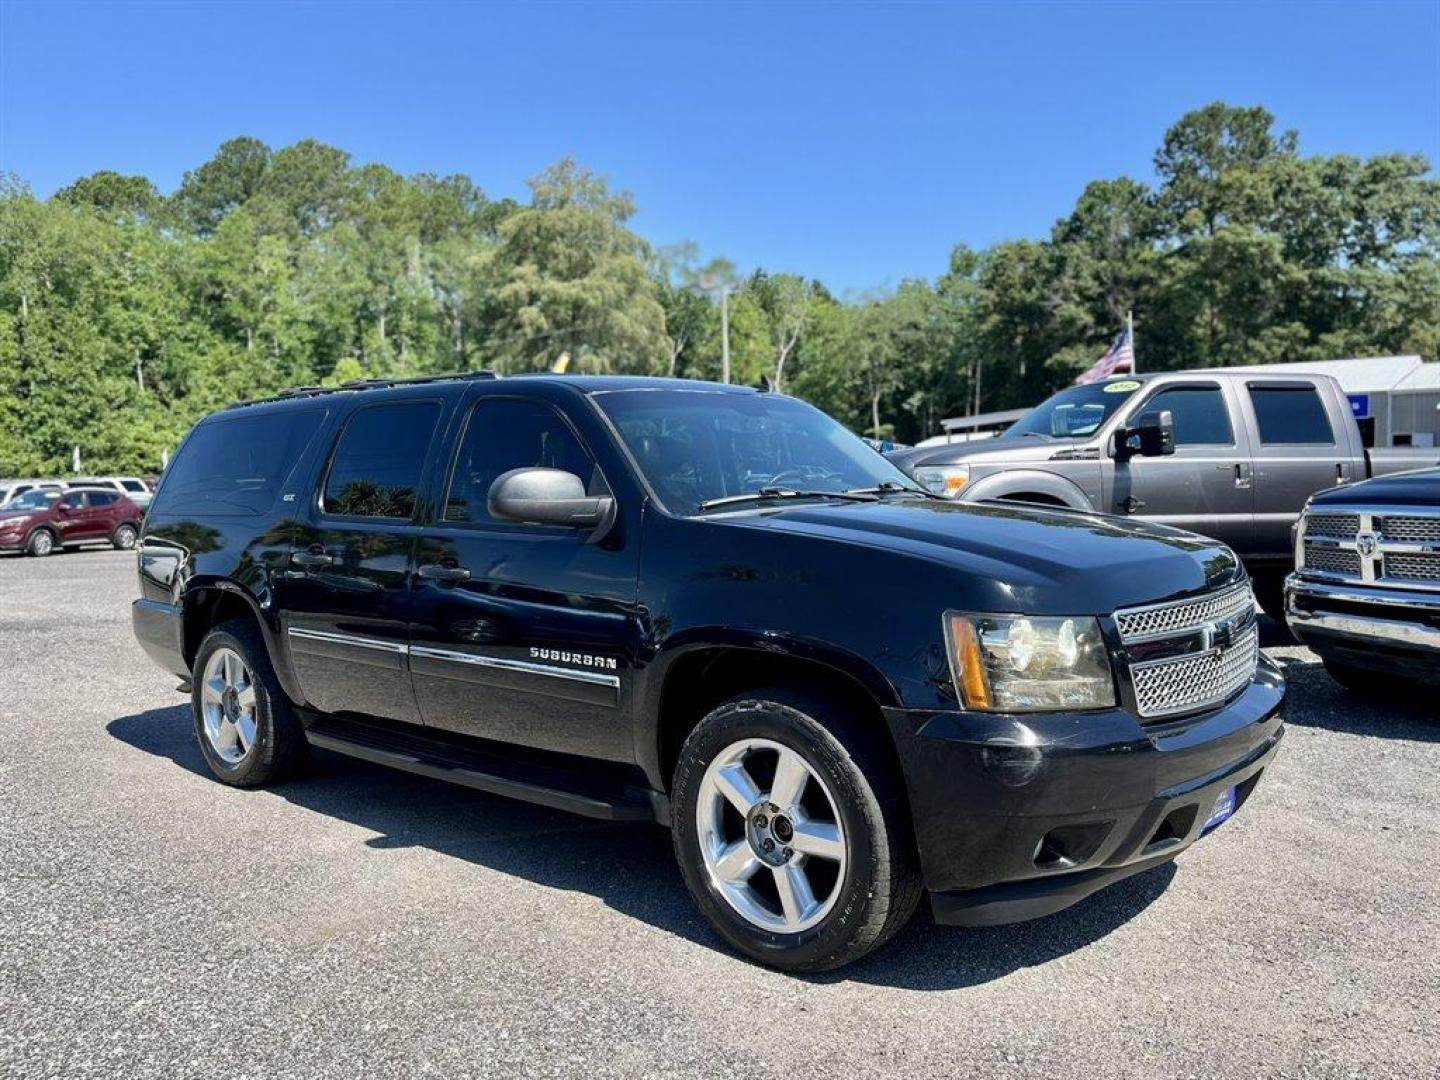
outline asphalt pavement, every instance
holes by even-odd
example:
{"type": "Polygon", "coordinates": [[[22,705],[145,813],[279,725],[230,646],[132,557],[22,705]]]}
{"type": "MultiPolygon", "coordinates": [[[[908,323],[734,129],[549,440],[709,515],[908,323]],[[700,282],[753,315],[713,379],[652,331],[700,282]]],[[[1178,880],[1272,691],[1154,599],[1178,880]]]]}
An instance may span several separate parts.
{"type": "Polygon", "coordinates": [[[1435,696],[1354,695],[1329,682],[1313,656],[1267,625],[1267,650],[1285,666],[1292,688],[1288,736],[1269,774],[1240,814],[1169,866],[1129,880],[1045,921],[984,931],[937,928],[924,910],[888,948],[850,969],[803,979],[756,967],[728,951],[691,906],[659,827],[602,824],[319,753],[306,774],[269,790],[237,791],[208,779],[191,732],[187,702],[132,641],[128,605],[135,592],[134,556],[96,550],[37,559],[0,555],[0,1077],[696,1076],[803,1079],[814,1077],[1440,1077],[1440,707],[1435,696]]]}

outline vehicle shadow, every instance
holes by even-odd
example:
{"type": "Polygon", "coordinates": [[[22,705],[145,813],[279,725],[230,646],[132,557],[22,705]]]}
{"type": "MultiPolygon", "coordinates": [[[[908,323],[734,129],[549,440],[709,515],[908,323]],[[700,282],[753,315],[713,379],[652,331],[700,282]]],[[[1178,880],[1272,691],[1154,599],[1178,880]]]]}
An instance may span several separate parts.
{"type": "Polygon", "coordinates": [[[1342,687],[1328,675],[1322,663],[1312,655],[1307,657],[1280,656],[1274,658],[1284,673],[1288,687],[1285,720],[1289,726],[1318,728],[1348,734],[1425,742],[1440,742],[1440,707],[1435,704],[1436,688],[1422,688],[1394,683],[1378,672],[1374,677],[1374,693],[1364,694],[1342,687]]]}
{"type": "MultiPolygon", "coordinates": [[[[422,847],[549,887],[593,894],[613,909],[693,942],[728,951],[694,906],[675,867],[667,831],[647,825],[604,823],[358,761],[318,750],[302,775],[267,789],[295,805],[345,821],[377,834],[365,844],[377,849],[422,847]]],[[[1068,954],[1096,941],[1137,915],[1162,894],[1176,871],[1171,864],[1126,880],[1055,916],[1016,926],[970,930],[936,927],[925,903],[911,924],[880,953],[838,972],[808,977],[820,983],[852,981],[912,989],[937,990],[979,985],[1068,954]]],[[[118,718],[107,724],[107,733],[133,748],[166,759],[197,775],[210,775],[195,743],[188,706],[175,706],[118,718]]]]}

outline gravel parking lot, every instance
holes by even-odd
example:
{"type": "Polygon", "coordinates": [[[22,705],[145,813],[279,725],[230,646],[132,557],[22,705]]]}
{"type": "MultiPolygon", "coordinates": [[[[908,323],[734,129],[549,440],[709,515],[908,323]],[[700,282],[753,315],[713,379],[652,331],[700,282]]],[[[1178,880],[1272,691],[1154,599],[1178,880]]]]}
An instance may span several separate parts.
{"type": "Polygon", "coordinates": [[[873,1076],[1440,1077],[1440,874],[1440,708],[1433,699],[1361,700],[1330,684],[1311,654],[1268,635],[1291,680],[1290,730],[1275,766],[1240,816],[1178,860],[1038,923],[976,932],[936,928],[924,911],[893,945],[859,965],[821,979],[776,975],[730,955],[690,906],[661,829],[597,823],[318,753],[307,775],[266,791],[230,790],[205,776],[183,699],[130,637],[133,556],[99,551],[41,559],[0,558],[0,1077],[479,1075],[873,1076]]]}

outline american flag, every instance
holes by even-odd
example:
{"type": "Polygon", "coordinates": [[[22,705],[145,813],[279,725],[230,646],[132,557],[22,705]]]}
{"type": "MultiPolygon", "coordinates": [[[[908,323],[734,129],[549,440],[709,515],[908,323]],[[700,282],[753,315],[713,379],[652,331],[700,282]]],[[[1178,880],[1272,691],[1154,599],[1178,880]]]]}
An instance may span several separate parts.
{"type": "Polygon", "coordinates": [[[1131,329],[1127,323],[1109,348],[1093,365],[1074,380],[1074,385],[1082,385],[1120,373],[1129,373],[1134,371],[1134,356],[1131,329]]]}

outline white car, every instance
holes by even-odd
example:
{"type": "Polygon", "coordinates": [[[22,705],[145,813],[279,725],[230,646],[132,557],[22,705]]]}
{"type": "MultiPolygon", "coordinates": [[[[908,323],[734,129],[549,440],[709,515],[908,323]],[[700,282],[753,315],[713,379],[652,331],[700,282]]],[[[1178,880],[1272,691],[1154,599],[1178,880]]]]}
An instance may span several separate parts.
{"type": "Polygon", "coordinates": [[[153,494],[148,484],[142,479],[134,477],[96,477],[69,481],[70,486],[104,487],[120,491],[126,495],[140,508],[147,508],[151,501],[153,494]]]}
{"type": "Polygon", "coordinates": [[[43,479],[30,479],[26,480],[0,481],[0,508],[4,507],[13,500],[30,491],[40,489],[58,492],[66,490],[69,485],[66,481],[43,479]]]}

